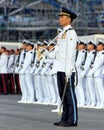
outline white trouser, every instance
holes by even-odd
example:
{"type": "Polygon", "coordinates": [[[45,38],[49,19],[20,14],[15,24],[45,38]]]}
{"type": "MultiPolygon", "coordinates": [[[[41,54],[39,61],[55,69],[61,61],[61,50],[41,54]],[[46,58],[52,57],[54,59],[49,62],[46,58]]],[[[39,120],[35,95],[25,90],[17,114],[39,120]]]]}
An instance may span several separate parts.
{"type": "Polygon", "coordinates": [[[84,78],[85,86],[84,85],[85,89],[85,97],[86,105],[89,106],[90,106],[91,102],[91,100],[88,87],[87,81],[87,77],[84,78]]]}
{"type": "Polygon", "coordinates": [[[50,93],[51,97],[51,103],[56,103],[57,102],[57,98],[55,86],[53,76],[51,75],[47,75],[47,79],[50,93]]]}
{"type": "Polygon", "coordinates": [[[96,103],[96,95],[94,83],[94,78],[88,77],[87,76],[86,81],[88,90],[90,98],[90,102],[91,100],[90,104],[92,107],[96,105],[97,101],[96,103]]]}
{"type": "Polygon", "coordinates": [[[26,74],[26,81],[25,79],[28,89],[27,87],[28,91],[28,94],[27,101],[32,102],[34,102],[35,98],[35,87],[33,79],[33,75],[29,74],[26,74]]]}
{"type": "Polygon", "coordinates": [[[28,92],[27,88],[26,85],[27,87],[25,79],[25,74],[20,74],[19,77],[21,89],[22,95],[21,101],[26,101],[27,100],[28,92]]]}
{"type": "Polygon", "coordinates": [[[44,102],[50,102],[51,101],[51,97],[48,84],[47,80],[45,75],[41,75],[41,79],[43,92],[44,98],[44,102]]]}
{"type": "Polygon", "coordinates": [[[78,73],[78,83],[76,87],[77,91],[76,89],[76,93],[77,97],[76,95],[77,99],[77,100],[79,104],[77,105],[81,106],[84,106],[85,104],[85,90],[83,89],[85,89],[84,85],[85,85],[83,78],[80,77],[80,70],[78,73]],[[78,95],[77,93],[78,91],[78,95]]]}
{"type": "Polygon", "coordinates": [[[38,101],[43,102],[43,90],[41,82],[41,79],[39,74],[35,75],[35,80],[34,78],[35,82],[35,86],[36,92],[36,97],[38,101]]]}
{"type": "Polygon", "coordinates": [[[97,94],[99,102],[100,103],[97,103],[104,106],[104,89],[103,78],[101,77],[95,77],[94,80],[95,86],[96,84],[96,90],[98,91],[96,91],[98,95],[97,94]],[[99,99],[100,99],[100,100],[99,101],[99,99]]]}

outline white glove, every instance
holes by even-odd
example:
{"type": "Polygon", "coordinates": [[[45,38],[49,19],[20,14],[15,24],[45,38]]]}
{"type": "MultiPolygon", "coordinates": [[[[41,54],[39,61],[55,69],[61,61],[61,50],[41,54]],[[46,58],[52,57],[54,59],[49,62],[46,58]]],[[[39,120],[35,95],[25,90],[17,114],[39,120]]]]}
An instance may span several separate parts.
{"type": "Polygon", "coordinates": [[[25,70],[25,74],[30,74],[29,69],[26,71],[25,70]]]}
{"type": "Polygon", "coordinates": [[[23,71],[19,71],[19,74],[24,74],[24,72],[23,71]]]}
{"type": "Polygon", "coordinates": [[[51,72],[47,74],[50,76],[53,76],[55,74],[51,72]]]}
{"type": "Polygon", "coordinates": [[[72,73],[71,71],[70,74],[69,72],[67,76],[66,74],[66,80],[68,81],[69,78],[70,80],[72,73]]]}
{"type": "Polygon", "coordinates": [[[93,74],[90,70],[87,75],[89,77],[93,77],[93,74]]]}
{"type": "Polygon", "coordinates": [[[20,69],[20,67],[16,67],[15,72],[15,73],[19,73],[20,69]]]}
{"type": "Polygon", "coordinates": [[[80,75],[81,78],[84,78],[85,76],[85,72],[82,72],[80,75]]]}
{"type": "Polygon", "coordinates": [[[34,75],[40,75],[40,70],[38,70],[34,72],[34,75]]]}
{"type": "Polygon", "coordinates": [[[52,76],[56,74],[56,72],[52,71],[50,71],[48,75],[52,76]]]}
{"type": "Polygon", "coordinates": [[[39,73],[43,76],[45,75],[45,72],[43,72],[39,73]]]}

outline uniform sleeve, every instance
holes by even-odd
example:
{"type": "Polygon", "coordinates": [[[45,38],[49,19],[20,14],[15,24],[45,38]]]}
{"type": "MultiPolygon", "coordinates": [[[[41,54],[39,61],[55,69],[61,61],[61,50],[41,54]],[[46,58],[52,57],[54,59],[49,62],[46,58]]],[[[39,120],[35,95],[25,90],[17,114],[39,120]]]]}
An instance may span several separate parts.
{"type": "Polygon", "coordinates": [[[66,71],[66,76],[69,78],[71,75],[74,69],[75,65],[75,61],[76,51],[77,37],[77,36],[74,30],[70,31],[68,31],[67,34],[67,39],[66,54],[66,66],[65,64],[66,68],[65,71],[66,69],[65,73],[66,71]]]}

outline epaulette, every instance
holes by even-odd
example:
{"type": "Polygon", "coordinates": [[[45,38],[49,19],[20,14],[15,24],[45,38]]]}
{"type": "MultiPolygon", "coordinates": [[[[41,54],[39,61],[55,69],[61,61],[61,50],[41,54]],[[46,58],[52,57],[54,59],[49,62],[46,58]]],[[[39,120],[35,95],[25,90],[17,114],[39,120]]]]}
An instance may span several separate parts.
{"type": "Polygon", "coordinates": [[[73,28],[69,28],[64,32],[67,32],[69,30],[73,30],[73,28]]]}

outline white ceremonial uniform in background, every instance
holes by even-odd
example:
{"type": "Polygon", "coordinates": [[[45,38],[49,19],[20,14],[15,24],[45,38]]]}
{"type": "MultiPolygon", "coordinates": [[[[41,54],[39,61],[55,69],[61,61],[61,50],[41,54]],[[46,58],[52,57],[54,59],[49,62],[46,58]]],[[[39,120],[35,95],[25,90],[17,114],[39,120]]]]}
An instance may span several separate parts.
{"type": "Polygon", "coordinates": [[[15,58],[14,54],[10,54],[9,56],[8,65],[8,73],[13,73],[14,71],[14,64],[15,58]]]}
{"type": "MultiPolygon", "coordinates": [[[[48,76],[54,77],[53,78],[53,82],[55,89],[56,96],[56,100],[57,108],[52,110],[52,112],[59,112],[59,108],[61,103],[61,99],[60,99],[58,87],[57,80],[57,70],[54,70],[53,65],[54,67],[54,63],[55,63],[57,59],[56,58],[57,49],[57,45],[56,43],[54,51],[55,57],[54,61],[53,62],[52,69],[50,69],[47,75],[48,76]]],[[[51,77],[51,79],[52,79],[52,78],[51,77]]]]}
{"type": "Polygon", "coordinates": [[[4,53],[0,55],[0,74],[4,73],[7,74],[8,68],[7,69],[8,59],[8,55],[5,54],[7,53],[4,53]]]}
{"type": "Polygon", "coordinates": [[[54,61],[56,56],[56,51],[55,50],[51,50],[51,52],[50,50],[47,56],[47,59],[48,69],[46,73],[46,75],[48,86],[49,92],[50,90],[50,95],[51,99],[50,103],[53,104],[57,102],[57,96],[58,96],[56,92],[56,89],[53,76],[54,75],[50,74],[51,69],[52,71],[54,61]]]}
{"type": "Polygon", "coordinates": [[[24,60],[25,56],[24,58],[24,53],[26,53],[26,51],[25,50],[21,50],[20,54],[18,55],[20,55],[19,62],[15,69],[15,73],[19,73],[19,72],[23,66],[24,60]]]}
{"type": "Polygon", "coordinates": [[[36,57],[36,52],[33,48],[32,53],[33,51],[33,60],[30,65],[27,71],[25,72],[28,73],[33,74],[33,73],[35,70],[35,65],[36,59],[35,61],[36,57]]]}
{"type": "MultiPolygon", "coordinates": [[[[42,59],[39,61],[38,60],[36,61],[36,69],[35,69],[34,75],[35,75],[35,88],[36,88],[36,98],[37,98],[37,103],[41,103],[44,102],[43,87],[41,82],[41,76],[40,76],[40,73],[42,68],[43,61],[44,59],[42,59]]],[[[37,58],[36,58],[37,59],[37,58]]]]}
{"type": "Polygon", "coordinates": [[[84,61],[85,56],[85,52],[87,52],[83,49],[84,50],[80,50],[79,49],[77,58],[76,63],[76,67],[78,75],[78,83],[76,88],[75,89],[77,99],[78,105],[78,107],[81,107],[85,105],[85,92],[84,87],[85,89],[84,85],[85,85],[84,79],[80,77],[81,72],[83,71],[81,67],[84,61]]]}
{"type": "MultiPolygon", "coordinates": [[[[8,75],[9,85],[9,89],[10,93],[14,94],[16,92],[15,88],[14,77],[14,62],[15,58],[14,54],[11,54],[11,49],[10,52],[8,62],[8,75]]],[[[13,51],[12,53],[14,53],[13,51]]]]}
{"type": "Polygon", "coordinates": [[[49,63],[47,59],[44,59],[44,62],[43,62],[40,74],[41,79],[41,83],[44,97],[44,103],[50,103],[51,99],[51,97],[48,85],[46,75],[45,73],[48,71],[49,67],[49,63]]]}
{"type": "Polygon", "coordinates": [[[7,94],[8,92],[8,79],[7,74],[8,68],[7,70],[8,58],[9,56],[5,53],[7,52],[3,52],[0,56],[0,83],[1,87],[0,85],[1,89],[1,90],[3,94],[7,94]]]}
{"type": "Polygon", "coordinates": [[[14,57],[15,57],[14,60],[14,71],[13,69],[14,73],[17,66],[18,63],[17,63],[19,55],[15,54],[14,57]]]}
{"type": "Polygon", "coordinates": [[[26,52],[25,50],[22,50],[20,54],[19,63],[20,64],[16,67],[15,72],[15,73],[19,73],[20,86],[21,88],[22,96],[20,101],[17,102],[19,103],[20,102],[21,103],[26,101],[27,94],[26,90],[24,86],[25,86],[24,83],[25,85],[24,78],[24,74],[21,74],[20,71],[22,68],[24,63],[26,52]]]}
{"type": "Polygon", "coordinates": [[[30,74],[25,72],[29,70],[28,69],[30,65],[33,60],[33,50],[29,50],[31,51],[27,51],[26,54],[23,66],[21,70],[20,69],[20,74],[23,74],[24,75],[24,79],[23,80],[24,84],[23,84],[26,91],[26,97],[25,102],[28,103],[33,103],[35,98],[34,95],[35,97],[35,88],[34,83],[31,76],[33,75],[30,74]]]}
{"type": "Polygon", "coordinates": [[[103,77],[102,73],[104,62],[104,50],[102,51],[97,52],[97,53],[93,67],[89,72],[88,75],[90,77],[94,77],[94,84],[96,92],[97,98],[98,99],[97,102],[97,107],[102,108],[104,108],[104,90],[103,77]]]}
{"type": "Polygon", "coordinates": [[[86,83],[85,88],[86,86],[85,91],[86,103],[86,107],[87,105],[88,107],[92,105],[93,107],[96,103],[96,96],[93,80],[93,78],[87,76],[88,71],[89,73],[91,62],[93,61],[95,53],[95,50],[90,50],[92,51],[87,51],[87,57],[85,62],[84,69],[80,75],[82,78],[86,77],[86,83]]]}

